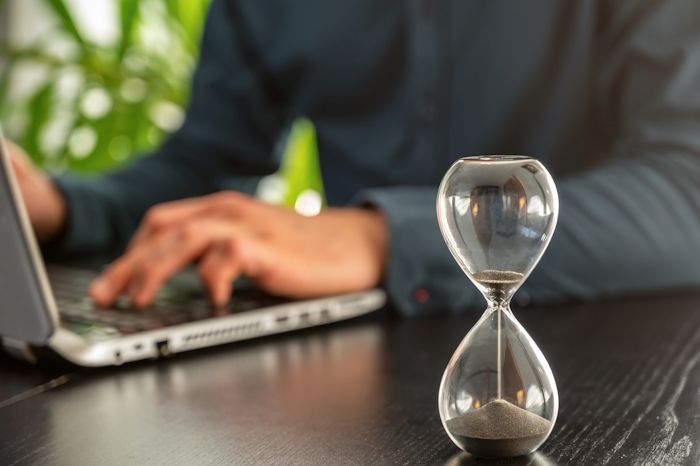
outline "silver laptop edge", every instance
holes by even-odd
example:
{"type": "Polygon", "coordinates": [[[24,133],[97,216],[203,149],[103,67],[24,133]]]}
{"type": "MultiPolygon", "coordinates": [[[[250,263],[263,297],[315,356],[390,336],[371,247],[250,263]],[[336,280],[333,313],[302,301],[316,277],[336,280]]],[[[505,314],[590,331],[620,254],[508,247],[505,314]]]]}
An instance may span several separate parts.
{"type": "Polygon", "coordinates": [[[53,325],[57,326],[59,322],[59,318],[57,309],[45,270],[44,263],[39,252],[39,248],[30,222],[28,214],[24,206],[19,186],[15,177],[11,162],[2,127],[0,125],[0,161],[5,175],[3,181],[9,189],[10,199],[13,204],[15,216],[18,220],[25,246],[27,250],[37,283],[40,288],[43,299],[43,303],[53,325]]]}
{"type": "MultiPolygon", "coordinates": [[[[26,309],[22,312],[42,313],[44,319],[53,326],[53,333],[40,342],[9,337],[0,326],[0,336],[5,347],[15,355],[31,360],[30,344],[44,344],[69,361],[82,366],[105,366],[152,358],[185,351],[321,325],[362,315],[382,307],[387,299],[385,293],[379,289],[344,295],[318,299],[285,303],[222,317],[214,317],[168,327],[100,340],[87,339],[62,326],[41,255],[14,175],[2,132],[0,127],[0,156],[3,178],[0,182],[8,186],[14,212],[0,212],[0,220],[16,219],[21,231],[21,240],[28,253],[25,257],[30,263],[31,274],[29,278],[35,281],[41,296],[39,309],[26,309]]],[[[6,311],[0,307],[0,312],[6,311]]]]}

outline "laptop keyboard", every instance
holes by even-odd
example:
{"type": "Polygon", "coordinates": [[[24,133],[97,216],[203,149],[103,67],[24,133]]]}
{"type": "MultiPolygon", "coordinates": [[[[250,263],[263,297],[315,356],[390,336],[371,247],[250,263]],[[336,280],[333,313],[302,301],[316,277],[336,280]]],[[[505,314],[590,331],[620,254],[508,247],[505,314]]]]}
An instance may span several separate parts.
{"type": "Polygon", "coordinates": [[[152,306],[142,310],[131,309],[126,298],[120,299],[114,307],[106,309],[98,308],[92,303],[88,295],[88,290],[91,283],[97,276],[98,272],[50,265],[46,268],[62,322],[81,334],[89,333],[93,336],[105,336],[122,335],[162,328],[215,317],[219,317],[283,303],[284,299],[272,296],[253,288],[241,288],[224,308],[215,310],[204,297],[201,287],[168,285],[157,296],[152,306]]]}

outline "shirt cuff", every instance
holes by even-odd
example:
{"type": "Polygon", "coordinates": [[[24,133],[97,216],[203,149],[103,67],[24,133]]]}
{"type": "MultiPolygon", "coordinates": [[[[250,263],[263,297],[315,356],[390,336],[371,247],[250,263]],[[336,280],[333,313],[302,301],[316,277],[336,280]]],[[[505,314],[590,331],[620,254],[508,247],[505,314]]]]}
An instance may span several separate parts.
{"type": "Polygon", "coordinates": [[[373,207],[385,214],[389,230],[389,257],[384,282],[391,304],[404,314],[410,316],[431,314],[443,311],[460,312],[476,308],[481,301],[475,288],[461,270],[450,253],[442,237],[437,223],[435,205],[437,189],[432,187],[392,187],[367,190],[359,193],[352,204],[373,207]]]}
{"type": "Polygon", "coordinates": [[[109,212],[114,213],[116,209],[109,209],[111,202],[107,186],[101,186],[97,180],[86,179],[70,176],[63,175],[51,177],[54,183],[64,197],[66,204],[66,220],[63,232],[53,241],[43,247],[44,252],[48,259],[59,260],[73,259],[80,255],[89,253],[110,254],[109,250],[119,232],[114,231],[113,223],[109,218],[109,212]]]}

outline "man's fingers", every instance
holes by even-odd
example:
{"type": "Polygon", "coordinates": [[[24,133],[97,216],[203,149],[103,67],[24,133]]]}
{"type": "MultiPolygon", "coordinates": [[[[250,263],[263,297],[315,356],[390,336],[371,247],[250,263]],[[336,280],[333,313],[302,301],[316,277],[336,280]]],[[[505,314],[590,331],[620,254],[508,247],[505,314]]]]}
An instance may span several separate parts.
{"type": "Polygon", "coordinates": [[[131,277],[135,256],[125,256],[111,264],[106,271],[91,284],[89,292],[91,298],[96,305],[100,307],[108,307],[112,305],[128,284],[131,277]]]}
{"type": "MultiPolygon", "coordinates": [[[[167,266],[167,258],[172,257],[171,251],[178,251],[184,243],[172,234],[164,234],[151,238],[150,242],[128,252],[108,267],[92,284],[90,288],[90,295],[94,303],[100,307],[111,307],[121,294],[128,294],[133,300],[145,285],[150,288],[152,275],[156,275],[161,271],[151,264],[155,263],[167,266]]],[[[138,297],[137,307],[143,307],[145,298],[138,297]]]]}
{"type": "Polygon", "coordinates": [[[206,228],[196,228],[196,224],[192,224],[181,231],[175,231],[171,234],[157,239],[146,246],[150,252],[144,255],[135,267],[132,280],[128,290],[129,299],[134,307],[143,308],[151,304],[157,293],[165,282],[189,263],[201,256],[213,237],[217,235],[218,231],[206,228]]]}
{"type": "Polygon", "coordinates": [[[214,304],[221,307],[228,301],[233,280],[243,273],[255,276],[258,269],[253,252],[259,250],[255,244],[254,236],[237,221],[225,220],[218,217],[203,217],[167,229],[136,244],[121,258],[108,268],[106,272],[92,284],[90,291],[93,300],[98,306],[107,307],[113,304],[120,294],[127,294],[133,306],[137,308],[144,308],[150,304],[163,284],[187,264],[200,258],[200,273],[214,304]]]}
{"type": "Polygon", "coordinates": [[[199,265],[199,273],[203,283],[208,291],[212,304],[216,307],[224,306],[228,301],[232,292],[233,282],[241,274],[242,266],[242,256],[236,253],[239,249],[240,240],[230,238],[217,243],[208,250],[199,265]]]}
{"type": "Polygon", "coordinates": [[[187,218],[200,215],[212,208],[211,203],[199,198],[195,198],[169,203],[161,204],[150,209],[146,214],[141,225],[132,238],[129,244],[129,250],[139,243],[144,239],[174,224],[176,224],[187,218]]]}
{"type": "Polygon", "coordinates": [[[150,209],[147,213],[141,225],[130,242],[129,249],[150,236],[179,223],[197,217],[214,214],[232,216],[245,211],[246,207],[250,204],[250,198],[244,194],[227,191],[212,195],[161,204],[150,209]]]}
{"type": "MultiPolygon", "coordinates": [[[[189,263],[201,257],[213,245],[225,239],[230,242],[243,234],[235,224],[214,219],[206,219],[187,223],[177,228],[173,228],[137,245],[108,269],[104,276],[97,280],[91,290],[94,302],[101,306],[110,306],[122,292],[127,294],[132,305],[137,308],[144,308],[151,304],[157,293],[166,281],[189,263]]],[[[224,289],[224,278],[227,274],[232,277],[238,273],[223,261],[219,260],[224,267],[222,271],[212,276],[217,300],[222,300],[222,296],[230,294],[230,289],[224,289]]],[[[234,257],[229,252],[226,257],[234,257]]],[[[221,254],[214,257],[222,258],[221,254]]]]}

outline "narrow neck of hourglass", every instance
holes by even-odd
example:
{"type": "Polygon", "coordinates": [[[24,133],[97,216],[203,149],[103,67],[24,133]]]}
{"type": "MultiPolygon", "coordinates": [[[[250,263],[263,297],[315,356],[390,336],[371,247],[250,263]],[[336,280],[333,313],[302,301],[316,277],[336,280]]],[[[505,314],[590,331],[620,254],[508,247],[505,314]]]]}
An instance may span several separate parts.
{"type": "Polygon", "coordinates": [[[499,283],[484,283],[476,282],[477,286],[486,300],[489,308],[496,309],[505,309],[510,310],[510,303],[513,296],[519,288],[520,283],[507,283],[503,284],[499,283]]]}
{"type": "Polygon", "coordinates": [[[511,314],[512,314],[510,307],[510,297],[506,299],[487,299],[487,307],[486,312],[487,314],[498,310],[511,314]]]}

